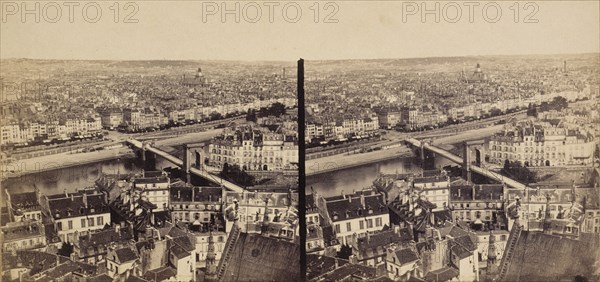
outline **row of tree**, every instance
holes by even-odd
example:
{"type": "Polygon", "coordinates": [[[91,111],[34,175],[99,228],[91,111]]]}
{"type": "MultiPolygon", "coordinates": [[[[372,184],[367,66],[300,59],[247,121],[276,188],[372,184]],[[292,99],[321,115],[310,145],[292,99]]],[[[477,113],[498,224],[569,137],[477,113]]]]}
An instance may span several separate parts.
{"type": "Polygon", "coordinates": [[[268,107],[264,107],[260,108],[257,112],[254,108],[249,110],[246,116],[246,120],[256,122],[257,118],[259,117],[263,117],[272,116],[279,117],[282,115],[286,114],[286,109],[284,104],[277,102],[268,107]]]}
{"type": "Polygon", "coordinates": [[[256,184],[256,180],[254,176],[250,175],[243,170],[237,165],[229,165],[228,163],[224,163],[222,171],[219,174],[219,176],[227,180],[238,184],[244,186],[252,186],[256,184]]]}
{"type": "Polygon", "coordinates": [[[560,111],[568,107],[568,103],[567,99],[561,96],[556,96],[552,101],[548,102],[543,102],[537,107],[531,103],[528,105],[527,114],[528,116],[532,116],[537,117],[538,113],[540,112],[544,112],[553,110],[560,111]]]}

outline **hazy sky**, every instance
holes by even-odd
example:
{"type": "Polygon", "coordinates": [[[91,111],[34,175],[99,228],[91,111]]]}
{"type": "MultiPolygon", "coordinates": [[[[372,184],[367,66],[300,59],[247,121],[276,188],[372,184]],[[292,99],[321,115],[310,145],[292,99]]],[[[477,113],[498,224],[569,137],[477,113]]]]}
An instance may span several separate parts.
{"type": "Polygon", "coordinates": [[[69,6],[57,1],[59,6],[45,5],[49,2],[9,2],[2,0],[2,21],[0,29],[0,58],[82,59],[133,59],[267,60],[326,59],[356,59],[508,54],[540,54],[600,52],[599,1],[536,1],[533,6],[524,7],[527,2],[519,2],[519,7],[514,6],[514,1],[498,1],[487,8],[488,22],[482,13],[484,1],[473,7],[473,24],[469,18],[469,2],[428,2],[426,8],[434,9],[435,3],[440,3],[440,21],[435,23],[435,14],[427,15],[423,24],[421,17],[421,1],[332,1],[326,10],[325,1],[319,4],[318,24],[314,21],[316,7],[314,1],[274,2],[272,23],[269,18],[269,5],[262,2],[141,1],[131,2],[139,9],[131,19],[137,19],[138,23],[122,23],[125,16],[134,10],[134,6],[125,7],[125,2],[119,2],[118,24],[114,22],[115,10],[114,1],[97,1],[97,7],[87,5],[87,16],[90,22],[96,17],[95,8],[100,8],[102,13],[96,23],[87,22],[82,13],[84,2],[78,2],[79,6],[73,6],[72,24],[69,18],[69,6]],[[223,24],[221,11],[223,2],[232,10],[238,2],[240,22],[235,23],[235,14],[227,15],[223,24]],[[21,14],[22,8],[35,9],[35,3],[40,3],[38,24],[34,14],[21,14]],[[332,19],[337,19],[338,23],[323,23],[325,16],[333,11],[335,7],[339,8],[332,19]],[[212,8],[219,8],[216,14],[207,16],[203,23],[203,13],[212,8]],[[538,23],[524,23],[525,17],[536,9],[536,13],[531,19],[538,23]],[[302,13],[297,23],[287,22],[295,20],[295,8],[300,8],[302,13]],[[496,15],[495,8],[500,8],[501,14],[497,22],[490,23],[496,15]],[[287,19],[283,15],[283,5],[292,2],[287,7],[287,19]],[[257,5],[261,10],[261,17],[256,17],[257,5]],[[415,11],[415,15],[402,16],[411,10],[415,11]],[[515,10],[519,11],[517,23],[514,18],[515,10]],[[461,9],[461,15],[457,16],[457,8],[461,9]]]}

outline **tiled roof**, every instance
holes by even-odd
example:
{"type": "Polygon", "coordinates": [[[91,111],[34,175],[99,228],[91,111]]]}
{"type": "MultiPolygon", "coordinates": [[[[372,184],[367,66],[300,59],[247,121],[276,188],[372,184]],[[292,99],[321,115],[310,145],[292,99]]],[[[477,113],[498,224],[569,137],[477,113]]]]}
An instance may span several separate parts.
{"type": "Polygon", "coordinates": [[[300,248],[298,244],[256,234],[241,233],[231,253],[230,260],[224,271],[223,277],[227,277],[227,280],[235,280],[242,279],[246,281],[298,281],[300,277],[300,248]]]}
{"type": "Polygon", "coordinates": [[[457,244],[455,244],[455,245],[451,247],[451,251],[461,259],[467,258],[467,257],[471,256],[472,253],[462,246],[457,244]]]}
{"type": "Polygon", "coordinates": [[[355,277],[362,280],[366,280],[370,281],[376,277],[377,273],[376,268],[360,264],[346,264],[328,273],[322,277],[326,281],[342,281],[350,277],[350,276],[355,277]]]}
{"type": "Polygon", "coordinates": [[[92,246],[99,246],[106,245],[111,242],[120,241],[127,241],[133,238],[133,234],[130,226],[125,228],[121,228],[118,233],[115,228],[108,229],[93,233],[89,235],[83,235],[79,237],[79,247],[82,249],[92,246]]]}
{"type": "Polygon", "coordinates": [[[183,258],[190,256],[191,254],[185,250],[180,246],[176,244],[175,244],[170,248],[170,252],[178,258],[180,259],[183,258]]]}
{"type": "Polygon", "coordinates": [[[158,282],[167,280],[172,277],[176,277],[177,271],[173,268],[168,266],[165,266],[152,270],[147,271],[144,275],[143,278],[149,281],[153,281],[158,282]]]}
{"type": "Polygon", "coordinates": [[[392,243],[400,242],[404,242],[412,240],[409,229],[402,229],[398,232],[392,229],[387,229],[389,230],[374,233],[366,237],[358,238],[357,241],[357,247],[360,251],[364,251],[370,249],[374,249],[378,247],[386,246],[392,243]]]}
{"type": "Polygon", "coordinates": [[[26,193],[10,194],[10,195],[12,207],[15,209],[20,208],[24,208],[26,209],[39,207],[38,201],[35,192],[24,192],[26,193]]]}
{"type": "Polygon", "coordinates": [[[447,180],[447,178],[443,176],[433,176],[429,177],[419,177],[414,179],[414,183],[427,183],[442,182],[446,182],[447,180]]]}
{"type": "Polygon", "coordinates": [[[161,176],[157,177],[134,178],[134,183],[137,184],[148,184],[163,183],[167,183],[169,182],[169,178],[165,176],[161,176]]]}
{"type": "Polygon", "coordinates": [[[336,268],[336,260],[338,267],[349,263],[347,260],[331,257],[314,254],[307,254],[307,279],[310,280],[321,275],[329,272],[336,268]]]}
{"type": "Polygon", "coordinates": [[[109,213],[108,205],[104,201],[104,194],[88,194],[85,196],[87,199],[87,208],[84,200],[84,196],[79,193],[75,193],[68,196],[56,197],[49,198],[48,201],[50,212],[55,219],[60,219],[88,215],[92,215],[105,213],[109,213]]]}
{"type": "MultiPolygon", "coordinates": [[[[91,282],[108,282],[112,281],[112,278],[106,274],[103,274],[88,278],[86,281],[91,282]]],[[[126,281],[131,282],[133,281],[126,280],[126,281]]]]}
{"type": "Polygon", "coordinates": [[[187,235],[183,235],[185,236],[180,236],[173,239],[173,242],[181,247],[186,251],[190,252],[196,249],[193,243],[187,235]]]}
{"type": "MultiPolygon", "coordinates": [[[[146,282],[150,281],[143,278],[137,276],[131,275],[123,282],[146,282]]],[[[112,281],[112,277],[110,280],[106,280],[108,281],[112,281]]]]}
{"type": "Polygon", "coordinates": [[[430,282],[443,282],[452,280],[454,278],[458,277],[459,273],[460,272],[456,269],[452,267],[446,267],[432,271],[428,272],[426,276],[426,280],[430,282]]]}
{"type": "Polygon", "coordinates": [[[418,254],[417,254],[410,248],[403,248],[396,251],[395,254],[398,259],[400,264],[405,264],[413,262],[418,260],[419,258],[418,254]]]}
{"type": "Polygon", "coordinates": [[[359,191],[353,195],[348,195],[346,199],[332,198],[327,198],[326,201],[327,209],[330,216],[334,222],[376,215],[387,214],[388,210],[383,200],[382,194],[359,191]],[[364,207],[361,202],[361,197],[364,197],[364,207]],[[360,194],[364,193],[367,195],[362,196],[360,194]]]}
{"type": "Polygon", "coordinates": [[[221,199],[222,195],[222,187],[197,187],[177,185],[173,185],[170,189],[170,197],[172,202],[217,202],[221,199]]]}
{"type": "Polygon", "coordinates": [[[133,251],[129,246],[115,250],[116,260],[117,262],[122,263],[123,263],[135,260],[139,258],[137,253],[133,251]]]}

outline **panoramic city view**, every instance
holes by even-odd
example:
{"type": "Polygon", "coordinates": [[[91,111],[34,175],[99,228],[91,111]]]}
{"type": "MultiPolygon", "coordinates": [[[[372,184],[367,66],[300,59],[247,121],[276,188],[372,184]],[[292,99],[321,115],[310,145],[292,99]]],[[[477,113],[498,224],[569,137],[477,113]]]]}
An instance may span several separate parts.
{"type": "Polygon", "coordinates": [[[599,274],[600,227],[598,126],[600,119],[598,110],[600,58],[598,53],[574,55],[488,56],[415,59],[307,62],[308,77],[317,77],[306,82],[306,162],[307,278],[311,281],[327,281],[355,279],[387,281],[596,281],[599,274]]]}
{"type": "Polygon", "coordinates": [[[7,93],[2,105],[2,233],[3,281],[145,281],[298,280],[300,271],[298,196],[298,121],[295,64],[210,63],[175,61],[74,61],[9,59],[2,61],[2,78],[23,87],[7,93]],[[251,257],[254,263],[248,263],[245,256],[251,257]]]}
{"type": "Polygon", "coordinates": [[[231,281],[407,281],[414,282],[531,281],[600,282],[600,2],[596,1],[311,1],[128,1],[15,2],[1,0],[0,9],[0,281],[156,282],[231,281]]]}

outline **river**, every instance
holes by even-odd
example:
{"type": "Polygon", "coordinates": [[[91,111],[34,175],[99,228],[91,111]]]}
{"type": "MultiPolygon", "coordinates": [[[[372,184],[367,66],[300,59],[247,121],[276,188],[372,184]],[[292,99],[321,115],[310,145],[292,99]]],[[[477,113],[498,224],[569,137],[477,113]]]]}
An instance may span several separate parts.
{"type": "MultiPolygon", "coordinates": [[[[107,161],[25,175],[17,178],[8,179],[2,182],[2,188],[14,193],[30,191],[37,187],[39,191],[48,195],[62,193],[66,190],[72,192],[80,188],[92,186],[101,173],[112,174],[138,173],[142,171],[142,161],[134,158],[122,158],[107,161]]],[[[347,193],[371,186],[372,182],[377,178],[380,173],[397,173],[417,172],[421,169],[413,163],[411,158],[403,158],[382,161],[306,177],[306,194],[311,193],[311,188],[326,196],[338,195],[343,191],[347,193]]],[[[157,169],[175,166],[159,158],[156,164],[157,169]]],[[[438,168],[449,164],[448,160],[438,158],[435,163],[438,168]]],[[[176,147],[171,153],[179,157],[182,153],[180,148],[176,147]]]]}
{"type": "MultiPolygon", "coordinates": [[[[403,158],[399,159],[393,159],[344,169],[316,175],[308,176],[306,180],[306,193],[311,194],[311,187],[320,194],[327,197],[341,194],[342,191],[347,194],[351,193],[354,190],[359,190],[365,188],[370,187],[380,173],[389,174],[396,173],[421,172],[420,166],[414,164],[411,158],[403,158]]],[[[435,166],[439,168],[452,163],[444,158],[436,158],[435,162],[435,166]]]]}
{"type": "MultiPolygon", "coordinates": [[[[141,172],[143,167],[142,161],[135,158],[120,158],[117,159],[59,169],[24,175],[20,177],[6,179],[2,183],[2,188],[7,190],[12,193],[16,193],[33,191],[36,186],[40,192],[49,195],[67,192],[73,192],[80,188],[93,186],[95,181],[101,173],[112,174],[119,174],[136,173],[141,172]]],[[[156,164],[157,169],[174,166],[167,162],[159,159],[156,164]]]]}

